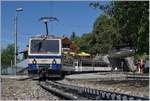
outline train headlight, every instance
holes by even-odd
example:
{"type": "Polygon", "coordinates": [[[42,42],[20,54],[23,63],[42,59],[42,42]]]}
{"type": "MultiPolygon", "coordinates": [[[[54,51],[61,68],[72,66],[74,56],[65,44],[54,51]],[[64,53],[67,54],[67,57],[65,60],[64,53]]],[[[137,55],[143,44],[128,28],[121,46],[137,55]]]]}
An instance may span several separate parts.
{"type": "Polygon", "coordinates": [[[52,62],[52,64],[56,64],[57,63],[55,59],[55,57],[52,62]]]}
{"type": "Polygon", "coordinates": [[[37,60],[36,62],[35,57],[32,62],[32,64],[37,64],[37,60]]]}

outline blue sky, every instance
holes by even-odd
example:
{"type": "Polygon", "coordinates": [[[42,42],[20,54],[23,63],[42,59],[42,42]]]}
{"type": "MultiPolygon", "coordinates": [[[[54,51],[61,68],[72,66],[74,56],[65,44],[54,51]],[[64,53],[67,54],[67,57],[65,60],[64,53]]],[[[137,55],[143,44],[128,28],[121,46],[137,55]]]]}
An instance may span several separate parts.
{"type": "MultiPolygon", "coordinates": [[[[37,20],[43,16],[53,16],[58,18],[60,22],[50,22],[49,25],[49,33],[58,36],[62,36],[64,35],[69,37],[72,32],[75,32],[80,37],[83,33],[87,33],[92,31],[93,24],[98,16],[103,13],[102,11],[90,8],[89,5],[90,1],[4,1],[2,2],[1,3],[1,13],[2,33],[1,37],[2,47],[6,47],[9,44],[14,42],[13,32],[14,30],[13,21],[15,13],[15,9],[21,7],[25,10],[24,11],[19,13],[18,16],[19,17],[18,22],[18,41],[19,51],[22,51],[26,46],[28,42],[28,40],[31,36],[38,35],[42,33],[45,34],[45,25],[37,20]]],[[[101,2],[102,4],[106,4],[106,2],[101,2]]]]}

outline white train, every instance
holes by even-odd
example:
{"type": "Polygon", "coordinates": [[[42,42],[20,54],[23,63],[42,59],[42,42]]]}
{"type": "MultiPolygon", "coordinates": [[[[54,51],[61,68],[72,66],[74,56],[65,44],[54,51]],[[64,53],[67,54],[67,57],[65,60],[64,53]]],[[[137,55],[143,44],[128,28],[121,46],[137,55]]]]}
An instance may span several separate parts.
{"type": "Polygon", "coordinates": [[[104,71],[111,71],[112,69],[112,68],[109,64],[105,62],[95,61],[87,59],[81,59],[79,60],[74,60],[73,62],[73,66],[69,65],[63,65],[62,70],[68,72],[89,72],[104,71]]]}
{"type": "Polygon", "coordinates": [[[49,76],[53,74],[59,74],[61,73],[62,63],[61,64],[62,56],[62,46],[61,39],[56,37],[48,36],[47,37],[43,36],[36,36],[31,38],[30,38],[29,42],[28,59],[28,73],[31,74],[41,74],[39,73],[49,76]]]}

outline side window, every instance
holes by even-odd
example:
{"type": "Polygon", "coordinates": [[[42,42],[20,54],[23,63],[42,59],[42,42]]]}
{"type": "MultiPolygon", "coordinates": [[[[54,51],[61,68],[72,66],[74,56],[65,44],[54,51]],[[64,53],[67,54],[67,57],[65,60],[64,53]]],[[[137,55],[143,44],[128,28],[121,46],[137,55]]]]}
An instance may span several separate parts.
{"type": "Polygon", "coordinates": [[[78,63],[76,62],[74,62],[74,66],[78,66],[78,63]]]}

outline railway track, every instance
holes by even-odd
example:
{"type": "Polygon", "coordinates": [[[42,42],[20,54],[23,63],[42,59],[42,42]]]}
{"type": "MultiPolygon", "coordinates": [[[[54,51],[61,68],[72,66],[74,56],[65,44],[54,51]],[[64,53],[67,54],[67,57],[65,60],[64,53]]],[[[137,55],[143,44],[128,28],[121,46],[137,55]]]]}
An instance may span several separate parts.
{"type": "Polygon", "coordinates": [[[86,100],[88,99],[83,97],[79,96],[81,97],[74,95],[76,94],[72,94],[75,93],[71,90],[67,89],[62,89],[62,87],[56,87],[56,85],[54,85],[49,82],[40,82],[39,85],[44,89],[54,94],[55,95],[59,96],[61,99],[68,100],[80,100],[80,99],[84,100],[82,99],[86,100]]]}
{"type": "Polygon", "coordinates": [[[126,78],[130,80],[149,80],[149,75],[145,76],[146,75],[127,75],[126,78]]]}
{"type": "Polygon", "coordinates": [[[39,84],[40,86],[48,91],[49,91],[55,94],[56,95],[60,96],[65,99],[70,100],[149,100],[149,98],[143,97],[135,96],[119,93],[107,91],[100,90],[89,88],[77,86],[66,84],[61,83],[54,81],[47,81],[45,82],[40,82],[39,84]]]}

